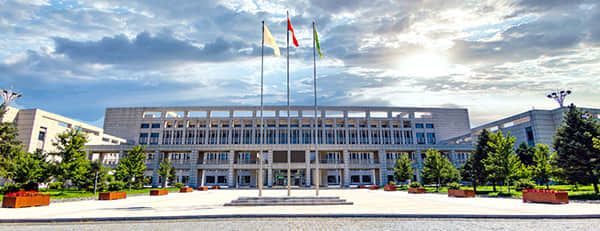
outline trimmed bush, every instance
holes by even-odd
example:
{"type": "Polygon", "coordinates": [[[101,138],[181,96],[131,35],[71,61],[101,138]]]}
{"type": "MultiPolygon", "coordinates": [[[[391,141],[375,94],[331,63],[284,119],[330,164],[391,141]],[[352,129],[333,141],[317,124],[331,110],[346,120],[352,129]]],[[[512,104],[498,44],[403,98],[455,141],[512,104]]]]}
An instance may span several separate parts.
{"type": "Polygon", "coordinates": [[[409,186],[411,188],[418,188],[422,187],[420,183],[418,182],[411,182],[409,186]]]}
{"type": "Polygon", "coordinates": [[[181,189],[182,188],[186,186],[182,183],[180,182],[179,182],[178,182],[174,184],[174,187],[181,189]]]}
{"type": "Polygon", "coordinates": [[[535,184],[533,181],[526,179],[521,179],[515,182],[515,186],[516,190],[521,191],[524,189],[533,189],[535,188],[535,184]]]}
{"type": "Polygon", "coordinates": [[[113,181],[109,183],[108,190],[111,191],[120,191],[124,189],[126,184],[124,182],[120,181],[113,181]]]}
{"type": "Polygon", "coordinates": [[[1,188],[0,192],[3,194],[6,194],[14,192],[18,192],[21,188],[20,185],[11,183],[7,183],[1,188]]]}
{"type": "Polygon", "coordinates": [[[453,183],[448,184],[448,189],[459,190],[461,186],[460,184],[456,182],[451,182],[453,183]]]}
{"type": "Polygon", "coordinates": [[[48,184],[48,188],[50,189],[54,189],[59,190],[63,189],[63,182],[62,182],[56,181],[58,182],[53,182],[48,184]]]}

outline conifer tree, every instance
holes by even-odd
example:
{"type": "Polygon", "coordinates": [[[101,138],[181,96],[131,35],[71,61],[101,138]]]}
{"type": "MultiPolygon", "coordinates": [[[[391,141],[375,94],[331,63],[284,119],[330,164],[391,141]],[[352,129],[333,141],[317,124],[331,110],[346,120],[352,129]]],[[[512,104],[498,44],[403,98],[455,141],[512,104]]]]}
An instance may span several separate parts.
{"type": "Polygon", "coordinates": [[[479,135],[475,147],[475,151],[470,155],[465,164],[461,169],[461,174],[464,178],[464,179],[472,182],[473,189],[476,193],[477,189],[477,186],[484,184],[488,180],[484,165],[482,160],[486,159],[490,152],[490,148],[488,144],[490,140],[490,133],[484,129],[479,135]]]}
{"type": "Polygon", "coordinates": [[[143,187],[143,175],[146,168],[145,160],[146,156],[144,146],[136,145],[123,157],[121,157],[117,165],[116,170],[116,175],[117,179],[121,181],[126,182],[129,188],[139,188],[143,187]]]}
{"type": "Polygon", "coordinates": [[[600,137],[600,129],[598,124],[591,116],[587,116],[580,110],[575,107],[575,105],[571,104],[565,114],[562,125],[558,129],[554,139],[554,148],[556,151],[556,167],[560,168],[561,178],[565,179],[571,183],[588,184],[592,184],[594,188],[595,193],[599,193],[598,185],[600,177],[600,149],[594,148],[593,137],[600,137]]]}
{"type": "Polygon", "coordinates": [[[535,149],[535,147],[531,147],[524,142],[522,142],[515,151],[522,163],[527,166],[531,166],[534,165],[534,161],[533,161],[535,149]]]}
{"type": "Polygon", "coordinates": [[[162,188],[166,188],[167,184],[168,181],[169,183],[171,179],[174,175],[173,172],[174,168],[171,162],[165,157],[160,163],[158,172],[159,174],[162,178],[162,188]]]}
{"type": "Polygon", "coordinates": [[[552,156],[551,157],[550,149],[547,145],[543,144],[537,144],[535,148],[533,162],[534,160],[534,165],[532,165],[532,173],[536,181],[540,183],[545,185],[548,190],[549,188],[549,182],[554,172],[553,168],[551,164],[551,160],[552,156]]]}

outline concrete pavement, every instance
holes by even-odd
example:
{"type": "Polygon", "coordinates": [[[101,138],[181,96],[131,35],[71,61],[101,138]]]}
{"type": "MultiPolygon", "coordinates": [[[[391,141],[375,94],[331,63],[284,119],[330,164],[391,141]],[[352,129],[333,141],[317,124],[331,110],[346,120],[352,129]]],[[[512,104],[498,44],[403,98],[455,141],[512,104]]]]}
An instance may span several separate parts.
{"type": "MultiPolygon", "coordinates": [[[[600,217],[600,204],[572,203],[564,205],[538,204],[524,203],[516,199],[484,198],[449,198],[443,194],[408,194],[402,191],[390,192],[379,190],[356,189],[352,190],[344,189],[321,190],[321,196],[338,196],[354,203],[354,205],[314,206],[302,206],[228,207],[222,205],[241,196],[257,196],[257,190],[221,190],[195,191],[191,193],[171,193],[166,196],[143,196],[131,197],[124,200],[108,201],[100,201],[94,200],[53,203],[49,206],[17,209],[0,208],[0,221],[39,219],[82,219],[131,219],[193,217],[232,217],[257,216],[261,217],[295,215],[312,216],[319,216],[336,215],[350,217],[354,215],[369,216],[377,216],[382,215],[403,217],[516,217],[521,216],[557,218],[564,217],[600,217]]],[[[286,190],[264,190],[264,196],[286,196],[286,190]]],[[[291,196],[314,196],[314,190],[294,190],[291,196]]]]}

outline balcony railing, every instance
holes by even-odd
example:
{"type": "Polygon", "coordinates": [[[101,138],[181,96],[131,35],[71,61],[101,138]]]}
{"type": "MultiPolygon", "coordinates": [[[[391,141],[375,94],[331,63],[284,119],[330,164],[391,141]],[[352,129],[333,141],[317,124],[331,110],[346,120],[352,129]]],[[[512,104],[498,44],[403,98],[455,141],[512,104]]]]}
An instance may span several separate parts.
{"type": "Polygon", "coordinates": [[[212,164],[216,165],[229,164],[229,160],[205,160],[203,164],[212,164]]]}
{"type": "Polygon", "coordinates": [[[378,160],[370,159],[350,159],[349,162],[349,164],[378,164],[379,162],[378,160]]]}
{"type": "Polygon", "coordinates": [[[255,164],[259,162],[256,160],[238,159],[240,160],[236,160],[236,162],[234,163],[239,164],[255,164]]]}
{"type": "MultiPolygon", "coordinates": [[[[324,164],[342,164],[343,162],[342,160],[338,159],[321,159],[319,162],[319,163],[324,164]]],[[[311,163],[315,163],[314,159],[313,161],[312,159],[311,163]]]]}

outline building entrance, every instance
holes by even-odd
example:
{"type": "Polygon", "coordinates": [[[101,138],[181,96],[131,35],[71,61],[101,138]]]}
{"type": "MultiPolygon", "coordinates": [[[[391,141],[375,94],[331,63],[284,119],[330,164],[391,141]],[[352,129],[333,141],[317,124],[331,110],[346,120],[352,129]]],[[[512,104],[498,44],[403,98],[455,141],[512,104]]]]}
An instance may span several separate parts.
{"type": "MultiPolygon", "coordinates": [[[[303,169],[292,169],[291,172],[291,185],[296,186],[301,186],[305,185],[305,170],[303,169]]],[[[276,186],[287,186],[287,170],[285,169],[279,169],[277,170],[273,170],[273,185],[276,186]]]]}

